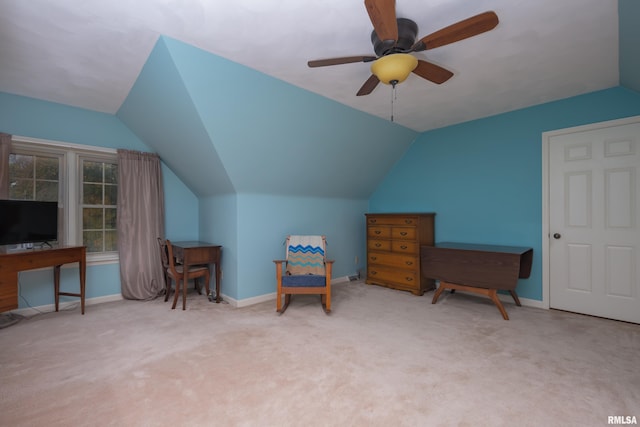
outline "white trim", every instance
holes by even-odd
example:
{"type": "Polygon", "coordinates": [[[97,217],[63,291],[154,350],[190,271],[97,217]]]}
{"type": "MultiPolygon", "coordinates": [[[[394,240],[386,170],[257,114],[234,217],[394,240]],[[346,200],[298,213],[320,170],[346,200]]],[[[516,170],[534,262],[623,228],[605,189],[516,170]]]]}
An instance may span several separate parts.
{"type": "MultiPolygon", "coordinates": [[[[235,308],[241,308],[269,301],[274,301],[276,298],[276,292],[261,295],[240,300],[236,300],[221,293],[222,300],[235,308]]],[[[55,304],[49,304],[47,305],[15,309],[9,312],[26,316],[31,316],[38,314],[52,312],[55,310],[55,304]]],[[[121,294],[113,294],[104,296],[91,298],[85,300],[85,306],[89,306],[108,302],[119,301],[124,299],[121,294]]],[[[65,308],[81,304],[79,300],[59,302],[59,310],[64,310],[65,308]]],[[[332,279],[332,285],[350,282],[347,276],[332,279]]],[[[63,265],[62,268],[70,268],[63,265]]]]}
{"type": "Polygon", "coordinates": [[[65,149],[80,151],[95,152],[99,152],[111,154],[117,154],[117,149],[102,147],[71,143],[60,141],[48,140],[14,135],[12,137],[12,142],[20,143],[21,142],[65,149]]]}
{"type": "MultiPolygon", "coordinates": [[[[117,163],[117,149],[100,147],[13,135],[12,139],[13,147],[16,151],[38,156],[44,153],[50,153],[60,158],[59,197],[58,203],[64,212],[58,244],[82,244],[82,206],[80,205],[82,192],[82,177],[80,169],[82,160],[87,160],[110,163],[117,163]]],[[[108,252],[88,253],[87,260],[89,265],[94,265],[119,262],[119,255],[117,251],[108,252]]]]}
{"type": "Polygon", "coordinates": [[[549,266],[550,262],[549,258],[550,254],[550,226],[549,222],[550,218],[549,187],[549,163],[550,141],[552,137],[574,133],[588,131],[637,123],[640,123],[640,116],[633,116],[625,118],[595,123],[551,131],[543,132],[542,135],[542,274],[543,308],[550,309],[550,275],[549,266]]]}
{"type": "MultiPolygon", "coordinates": [[[[549,309],[549,307],[544,305],[544,302],[542,301],[519,297],[518,299],[520,300],[522,306],[524,306],[542,309],[549,309]]],[[[515,302],[511,296],[506,294],[497,294],[500,301],[504,303],[509,303],[515,305],[515,302]]]]}
{"type": "MultiPolygon", "coordinates": [[[[39,314],[47,313],[55,311],[55,304],[49,304],[40,306],[15,309],[9,312],[28,317],[39,314]]],[[[108,302],[119,301],[124,299],[121,294],[113,294],[104,296],[85,299],[85,307],[108,302]]],[[[75,304],[79,307],[77,309],[80,313],[80,299],[72,301],[59,302],[59,311],[72,308],[75,304]]],[[[85,315],[87,312],[85,309],[85,315]]]]}
{"type": "MultiPolygon", "coordinates": [[[[275,301],[277,295],[276,291],[272,293],[266,294],[239,300],[234,299],[225,295],[226,294],[221,294],[222,300],[228,303],[235,308],[240,308],[245,307],[264,302],[271,301],[275,301]]],[[[350,281],[347,275],[342,277],[332,278],[331,283],[332,285],[351,282],[350,281]]]]}

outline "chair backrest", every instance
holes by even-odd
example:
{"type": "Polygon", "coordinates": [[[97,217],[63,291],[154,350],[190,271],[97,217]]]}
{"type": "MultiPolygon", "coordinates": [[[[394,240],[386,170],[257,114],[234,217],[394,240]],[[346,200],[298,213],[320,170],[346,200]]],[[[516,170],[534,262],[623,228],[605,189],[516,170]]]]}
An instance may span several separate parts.
{"type": "Polygon", "coordinates": [[[324,236],[310,235],[292,235],[287,237],[286,246],[286,256],[287,262],[286,275],[304,275],[308,274],[319,275],[325,275],[325,256],[326,240],[324,236]]]}
{"type": "Polygon", "coordinates": [[[175,262],[175,258],[173,252],[173,247],[170,241],[167,238],[166,242],[166,246],[168,254],[169,269],[171,273],[175,277],[182,276],[182,270],[178,271],[176,268],[175,262]]]}
{"type": "Polygon", "coordinates": [[[162,264],[165,269],[169,268],[169,261],[166,243],[165,242],[162,238],[158,237],[157,239],[159,245],[162,263],[162,264]]]}

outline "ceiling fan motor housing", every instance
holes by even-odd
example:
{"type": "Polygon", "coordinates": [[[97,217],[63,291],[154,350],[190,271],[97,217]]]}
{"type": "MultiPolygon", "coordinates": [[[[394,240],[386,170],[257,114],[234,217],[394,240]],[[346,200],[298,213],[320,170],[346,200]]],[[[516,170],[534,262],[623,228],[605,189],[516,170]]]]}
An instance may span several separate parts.
{"type": "Polygon", "coordinates": [[[414,21],[404,18],[397,18],[398,38],[397,42],[393,40],[380,40],[374,30],[371,35],[371,39],[376,55],[380,57],[393,53],[409,52],[414,43],[418,33],[418,26],[414,21]]]}

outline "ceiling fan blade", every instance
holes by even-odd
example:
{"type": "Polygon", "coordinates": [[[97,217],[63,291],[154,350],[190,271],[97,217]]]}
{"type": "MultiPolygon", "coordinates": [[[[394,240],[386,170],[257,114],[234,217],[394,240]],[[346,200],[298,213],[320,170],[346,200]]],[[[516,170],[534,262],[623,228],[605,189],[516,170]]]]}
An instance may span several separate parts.
{"type": "Polygon", "coordinates": [[[421,51],[436,48],[468,38],[488,31],[496,27],[499,21],[497,15],[492,11],[488,11],[458,22],[426,36],[413,45],[411,51],[421,51]]]}
{"type": "Polygon", "coordinates": [[[376,76],[372,74],[369,78],[363,85],[358,92],[357,95],[358,96],[368,95],[369,94],[376,88],[380,81],[376,76]]]}
{"type": "Polygon", "coordinates": [[[437,84],[441,84],[445,82],[453,76],[452,72],[433,63],[422,60],[418,60],[418,66],[412,71],[417,75],[432,82],[437,84]]]}
{"type": "Polygon", "coordinates": [[[397,41],[398,39],[398,31],[396,17],[395,0],[365,0],[364,2],[371,21],[378,38],[382,41],[390,40],[397,41]]]}
{"type": "Polygon", "coordinates": [[[312,68],[317,67],[329,66],[349,63],[362,62],[370,62],[375,60],[377,58],[374,56],[349,56],[351,57],[332,58],[328,59],[316,60],[308,61],[308,66],[312,68]]]}

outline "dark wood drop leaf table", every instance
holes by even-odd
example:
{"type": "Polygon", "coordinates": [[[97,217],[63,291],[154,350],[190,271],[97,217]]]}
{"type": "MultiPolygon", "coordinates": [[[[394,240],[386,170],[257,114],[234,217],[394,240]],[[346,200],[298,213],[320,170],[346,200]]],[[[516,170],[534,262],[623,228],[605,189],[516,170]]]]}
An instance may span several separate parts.
{"type": "Polygon", "coordinates": [[[518,279],[530,277],[534,249],[526,247],[505,246],[447,242],[443,242],[432,246],[421,246],[421,266],[424,277],[439,280],[440,284],[431,303],[435,304],[444,290],[449,289],[453,292],[457,290],[470,292],[488,296],[495,304],[505,320],[509,319],[507,313],[497,295],[498,290],[508,291],[513,298],[517,306],[521,305],[515,290],[518,279]]]}

